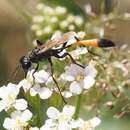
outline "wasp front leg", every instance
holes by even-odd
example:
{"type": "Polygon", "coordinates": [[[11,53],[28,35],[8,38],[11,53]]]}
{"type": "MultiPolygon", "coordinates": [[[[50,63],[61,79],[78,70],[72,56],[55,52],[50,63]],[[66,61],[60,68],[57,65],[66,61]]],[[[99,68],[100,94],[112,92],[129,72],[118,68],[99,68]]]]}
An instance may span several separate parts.
{"type": "Polygon", "coordinates": [[[54,74],[53,64],[51,58],[48,58],[49,64],[50,62],[51,70],[51,75],[54,82],[55,83],[58,90],[61,96],[61,97],[65,104],[67,104],[67,103],[64,98],[61,92],[61,90],[57,81],[54,77],[53,72],[54,74]]]}
{"type": "Polygon", "coordinates": [[[39,63],[37,63],[37,65],[32,74],[33,80],[33,85],[35,83],[35,79],[34,75],[36,71],[37,71],[39,67],[39,63]]]}

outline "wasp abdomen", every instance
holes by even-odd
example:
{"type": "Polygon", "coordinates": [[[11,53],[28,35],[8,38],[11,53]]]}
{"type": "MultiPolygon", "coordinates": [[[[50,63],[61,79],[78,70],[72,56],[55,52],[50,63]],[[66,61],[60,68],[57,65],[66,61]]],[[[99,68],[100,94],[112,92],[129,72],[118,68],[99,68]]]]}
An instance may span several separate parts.
{"type": "Polygon", "coordinates": [[[114,47],[115,45],[111,40],[105,39],[100,39],[98,42],[98,46],[103,48],[108,47],[114,47]]]}

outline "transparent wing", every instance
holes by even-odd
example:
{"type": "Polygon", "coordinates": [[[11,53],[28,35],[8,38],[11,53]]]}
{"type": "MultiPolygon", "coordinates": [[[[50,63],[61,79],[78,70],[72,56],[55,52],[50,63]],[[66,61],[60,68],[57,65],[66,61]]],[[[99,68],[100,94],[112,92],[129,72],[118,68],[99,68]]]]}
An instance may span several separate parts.
{"type": "MultiPolygon", "coordinates": [[[[54,47],[56,48],[57,47],[65,43],[66,42],[70,41],[72,38],[73,40],[75,35],[76,37],[76,33],[74,32],[67,32],[69,33],[65,33],[62,37],[56,36],[51,36],[54,37],[50,39],[52,40],[50,40],[46,43],[41,46],[39,52],[37,53],[41,53],[46,51],[54,47]]],[[[76,39],[75,40],[76,42],[76,39]]]]}

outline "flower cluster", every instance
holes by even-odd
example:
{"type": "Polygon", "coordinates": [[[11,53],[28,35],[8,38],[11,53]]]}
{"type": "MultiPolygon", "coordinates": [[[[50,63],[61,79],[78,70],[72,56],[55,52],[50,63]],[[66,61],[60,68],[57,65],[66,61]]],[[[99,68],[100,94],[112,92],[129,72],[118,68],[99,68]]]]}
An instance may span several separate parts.
{"type": "Polygon", "coordinates": [[[60,6],[52,7],[42,3],[39,3],[36,7],[37,11],[37,15],[32,17],[32,24],[31,28],[37,38],[43,38],[43,40],[48,39],[53,33],[58,31],[63,33],[69,31],[80,31],[81,27],[83,27],[84,23],[83,21],[83,17],[79,15],[75,15],[71,13],[68,12],[66,7],[60,6]]]}
{"type": "Polygon", "coordinates": [[[66,72],[61,75],[62,80],[66,80],[66,81],[70,82],[70,84],[69,91],[67,91],[63,92],[63,95],[67,96],[68,98],[68,96],[81,94],[84,91],[82,90],[87,90],[91,88],[94,84],[95,83],[95,79],[97,72],[97,71],[94,66],[90,65],[85,67],[86,68],[81,68],[81,67],[75,64],[71,64],[70,66],[66,66],[65,71],[66,72]]]}
{"type": "Polygon", "coordinates": [[[41,128],[40,130],[62,130],[60,129],[65,130],[70,130],[74,129],[79,130],[89,130],[87,129],[91,130],[93,129],[100,124],[101,121],[100,120],[98,117],[94,117],[94,118],[87,121],[84,121],[84,120],[80,118],[75,120],[74,118],[73,120],[73,116],[75,112],[75,107],[70,105],[66,105],[66,107],[65,105],[62,112],[60,112],[54,107],[49,107],[47,111],[47,115],[49,119],[47,119],[45,123],[41,128]]]}
{"type": "MultiPolygon", "coordinates": [[[[63,106],[63,111],[61,112],[56,108],[53,106],[48,106],[48,108],[46,112],[48,119],[46,119],[44,123],[43,121],[44,115],[41,114],[44,107],[42,108],[39,103],[50,99],[55,93],[60,94],[67,100],[69,98],[73,96],[78,96],[86,93],[86,91],[90,89],[95,83],[95,79],[97,74],[97,70],[93,64],[89,64],[88,66],[84,67],[79,63],[77,64],[71,63],[70,65],[66,66],[65,67],[65,72],[62,72],[57,78],[58,83],[60,80],[61,87],[63,82],[68,84],[62,91],[62,86],[61,88],[61,93],[57,90],[55,86],[55,81],[54,83],[52,75],[49,71],[42,69],[39,70],[34,73],[34,69],[28,71],[28,72],[25,79],[21,80],[18,84],[14,84],[10,83],[6,86],[2,86],[0,89],[0,111],[4,110],[8,113],[9,117],[6,117],[3,124],[3,127],[8,130],[26,130],[24,129],[31,130],[71,130],[75,129],[76,130],[93,130],[96,126],[100,124],[101,120],[97,117],[95,117],[87,121],[86,121],[79,117],[77,110],[79,109],[80,105],[81,104],[77,104],[77,107],[73,106],[67,104],[67,105],[63,106]],[[36,122],[41,122],[40,124],[36,124],[36,122]],[[35,101],[32,100],[34,99],[35,101]]],[[[81,55],[83,55],[87,53],[87,49],[83,48],[78,48],[70,52],[73,55],[74,59],[78,59],[81,55]]],[[[76,42],[74,35],[79,38],[80,36],[81,38],[81,33],[70,32],[69,34],[74,34],[67,40],[67,45],[71,45],[76,42]]],[[[58,34],[54,34],[51,39],[56,39],[62,37],[58,34]]],[[[68,50],[64,49],[62,53],[66,52],[68,50]]],[[[67,59],[63,59],[61,60],[65,60],[67,59]]]]}

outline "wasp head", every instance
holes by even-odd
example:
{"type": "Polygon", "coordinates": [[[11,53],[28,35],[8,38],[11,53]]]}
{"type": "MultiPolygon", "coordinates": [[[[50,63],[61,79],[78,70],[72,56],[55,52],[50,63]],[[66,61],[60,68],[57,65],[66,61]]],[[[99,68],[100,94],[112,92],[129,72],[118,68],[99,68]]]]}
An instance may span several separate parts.
{"type": "Polygon", "coordinates": [[[31,66],[32,64],[30,60],[27,56],[24,56],[20,58],[20,63],[25,73],[25,76],[27,74],[28,70],[31,66]]]}

